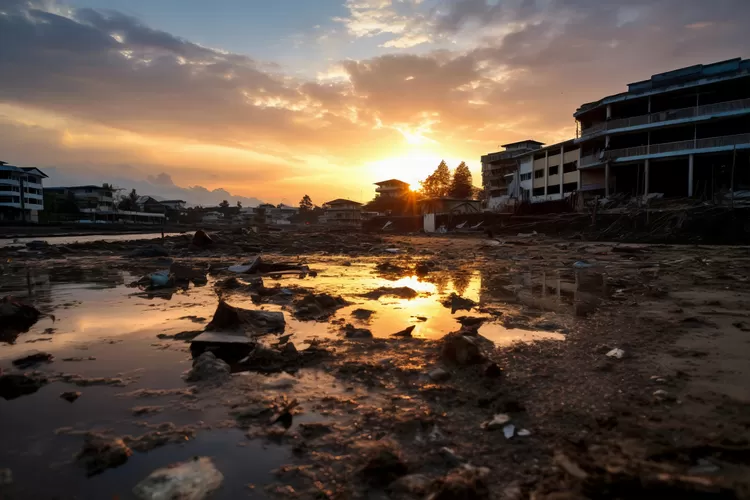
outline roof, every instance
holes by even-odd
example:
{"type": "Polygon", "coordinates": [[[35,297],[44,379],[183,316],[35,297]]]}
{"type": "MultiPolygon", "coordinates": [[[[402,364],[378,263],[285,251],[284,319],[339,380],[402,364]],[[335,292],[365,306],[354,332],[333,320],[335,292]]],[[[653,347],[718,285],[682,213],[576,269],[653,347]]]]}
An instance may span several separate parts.
{"type": "Polygon", "coordinates": [[[105,188],[99,185],[82,185],[80,186],[60,186],[52,188],[45,188],[45,189],[68,190],[92,189],[111,191],[111,188],[105,188]]]}
{"type": "Polygon", "coordinates": [[[407,186],[410,186],[410,184],[400,180],[396,179],[389,179],[389,180],[377,182],[373,184],[378,185],[382,185],[391,183],[395,183],[407,186]]]}
{"type": "Polygon", "coordinates": [[[161,203],[188,203],[184,200],[162,200],[161,203]]]}
{"type": "Polygon", "coordinates": [[[543,143],[538,141],[532,140],[528,139],[530,140],[526,140],[505,144],[501,145],[501,147],[506,148],[510,146],[512,146],[530,143],[539,145],[541,146],[545,144],[543,143]]]}
{"type": "Polygon", "coordinates": [[[324,205],[329,205],[346,204],[354,204],[360,206],[363,204],[350,200],[346,199],[336,199],[331,201],[324,203],[324,205]]]}
{"type": "Polygon", "coordinates": [[[708,84],[721,80],[750,76],[750,59],[735,58],[704,65],[700,64],[653,75],[648,79],[628,84],[628,91],[608,96],[596,101],[583,104],[575,111],[574,116],[606,104],[659,93],[708,84]]]}
{"type": "Polygon", "coordinates": [[[21,167],[21,171],[22,170],[28,173],[34,173],[34,171],[35,171],[37,175],[42,176],[40,177],[48,178],[48,176],[42,172],[42,171],[35,167],[21,167]]]}
{"type": "Polygon", "coordinates": [[[579,149],[579,145],[575,143],[576,139],[572,138],[561,142],[549,145],[545,147],[538,149],[524,152],[517,155],[516,157],[523,157],[559,148],[565,147],[567,151],[568,146],[572,149],[579,149]]]}

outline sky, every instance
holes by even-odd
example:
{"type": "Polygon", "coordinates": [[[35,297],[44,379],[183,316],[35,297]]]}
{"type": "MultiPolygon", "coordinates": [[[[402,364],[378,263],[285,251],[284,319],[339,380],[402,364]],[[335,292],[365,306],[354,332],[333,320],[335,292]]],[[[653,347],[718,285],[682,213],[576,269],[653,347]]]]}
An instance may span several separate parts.
{"type": "Polygon", "coordinates": [[[159,197],[182,198],[193,204],[212,204],[225,199],[251,205],[263,202],[296,204],[305,193],[317,204],[343,197],[366,202],[374,197],[374,182],[396,177],[417,186],[444,158],[452,169],[464,160],[471,167],[475,185],[481,186],[480,155],[499,150],[499,145],[529,138],[552,144],[575,136],[573,113],[578,106],[627,89],[627,84],[670,69],[750,55],[750,0],[210,0],[0,0],[0,160],[21,166],[34,166],[48,172],[50,185],[106,182],[159,197]]]}

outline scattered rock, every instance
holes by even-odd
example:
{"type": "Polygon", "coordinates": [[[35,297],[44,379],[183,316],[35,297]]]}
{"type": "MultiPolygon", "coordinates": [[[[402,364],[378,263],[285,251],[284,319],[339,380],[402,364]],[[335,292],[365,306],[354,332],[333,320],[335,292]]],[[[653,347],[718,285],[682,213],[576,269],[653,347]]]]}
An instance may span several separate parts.
{"type": "Polygon", "coordinates": [[[653,396],[656,400],[661,401],[672,401],[676,400],[676,398],[665,390],[661,389],[660,389],[653,392],[653,396]]]}
{"type": "Polygon", "coordinates": [[[487,483],[487,478],[489,475],[489,469],[482,467],[475,467],[467,464],[452,471],[443,478],[434,482],[431,488],[432,491],[426,500],[456,500],[460,499],[483,500],[489,500],[490,496],[490,492],[487,483]]]}
{"type": "Polygon", "coordinates": [[[76,456],[77,461],[85,467],[89,476],[95,475],[103,472],[107,469],[117,467],[124,464],[132,454],[130,448],[120,438],[109,438],[102,435],[90,433],[86,435],[83,448],[76,456]]]}
{"type": "Polygon", "coordinates": [[[477,328],[483,324],[483,323],[489,319],[484,317],[461,316],[455,319],[464,327],[467,328],[477,328]]]}
{"type": "Polygon", "coordinates": [[[447,380],[451,378],[451,373],[446,370],[442,368],[438,367],[430,371],[428,375],[430,379],[436,382],[442,382],[447,380]]]}
{"type": "Polygon", "coordinates": [[[150,415],[160,413],[165,408],[162,406],[138,406],[132,408],[131,411],[134,416],[150,415]]]}
{"type": "Polygon", "coordinates": [[[85,358],[83,357],[73,357],[63,358],[62,361],[67,362],[77,362],[86,361],[84,360],[92,361],[96,360],[96,358],[92,356],[90,356],[85,358]]]}
{"type": "Polygon", "coordinates": [[[621,349],[617,348],[615,348],[606,353],[606,356],[611,358],[618,359],[622,359],[625,355],[625,351],[621,349]]]}
{"type": "Polygon", "coordinates": [[[127,386],[133,379],[126,379],[119,377],[85,377],[79,374],[67,374],[63,373],[59,375],[59,379],[67,383],[71,383],[80,387],[84,387],[102,385],[121,387],[127,386]]]}
{"type": "Polygon", "coordinates": [[[0,486],[5,486],[13,484],[13,477],[11,469],[7,468],[0,468],[0,486]]]}
{"type": "Polygon", "coordinates": [[[369,329],[359,328],[354,327],[352,324],[347,324],[341,329],[344,331],[346,338],[355,339],[369,339],[373,338],[373,334],[369,329]]]}
{"type": "Polygon", "coordinates": [[[563,453],[558,451],[554,456],[554,462],[562,469],[567,473],[572,476],[580,480],[584,480],[588,478],[588,475],[579,465],[574,462],[563,453]]]}
{"type": "Polygon", "coordinates": [[[526,429],[520,429],[517,433],[518,436],[523,437],[527,437],[531,435],[531,431],[530,431],[526,429]]]}
{"type": "Polygon", "coordinates": [[[466,298],[461,297],[454,293],[452,293],[449,297],[442,301],[442,304],[446,307],[450,308],[452,313],[454,313],[459,310],[465,310],[469,311],[477,304],[473,300],[466,298]]]}
{"type": "Polygon", "coordinates": [[[65,400],[71,403],[75,401],[80,397],[82,393],[78,391],[67,391],[60,394],[60,397],[65,400]]]}
{"type": "Polygon", "coordinates": [[[168,467],[156,470],[134,487],[133,492],[140,500],[201,500],[220,487],[223,481],[224,477],[216,468],[210,458],[204,457],[197,457],[190,461],[174,464],[168,467]]]}
{"type": "Polygon", "coordinates": [[[462,365],[468,365],[482,363],[485,359],[477,343],[473,337],[463,335],[459,332],[452,334],[446,335],[443,341],[443,345],[441,354],[444,362],[462,365]]]}
{"type": "Polygon", "coordinates": [[[491,378],[498,378],[502,376],[504,371],[500,368],[498,364],[493,362],[485,367],[484,371],[484,375],[491,378]]]}
{"type": "Polygon", "coordinates": [[[432,481],[428,476],[421,474],[411,474],[402,477],[391,483],[388,489],[394,492],[405,493],[423,498],[432,482],[432,481]]]}
{"type": "Polygon", "coordinates": [[[384,296],[395,297],[405,299],[412,299],[417,297],[418,293],[410,287],[381,287],[361,295],[364,297],[373,300],[377,300],[384,296]]]}
{"type": "Polygon", "coordinates": [[[440,454],[443,458],[450,466],[455,467],[459,465],[465,461],[459,456],[450,448],[446,447],[442,447],[439,451],[440,454]]]}
{"type": "Polygon", "coordinates": [[[211,352],[205,352],[195,359],[194,359],[192,368],[188,373],[186,377],[186,382],[213,382],[220,383],[229,379],[231,375],[230,366],[225,362],[219,359],[211,352]]]}
{"type": "Polygon", "coordinates": [[[239,420],[256,419],[266,415],[272,411],[270,408],[262,404],[251,404],[237,409],[231,412],[232,416],[239,420]]]}
{"type": "Polygon", "coordinates": [[[212,238],[203,230],[197,230],[194,235],[191,241],[191,244],[198,248],[202,248],[210,245],[214,243],[212,238]]]}
{"type": "Polygon", "coordinates": [[[393,337],[408,338],[412,338],[412,333],[416,327],[415,325],[412,325],[401,331],[400,331],[390,335],[393,337]]]}
{"type": "Polygon", "coordinates": [[[299,424],[299,432],[302,437],[306,439],[315,439],[331,433],[333,429],[332,425],[327,423],[321,422],[314,423],[303,423],[299,424]]]}
{"type": "Polygon", "coordinates": [[[165,247],[158,245],[149,245],[134,250],[127,254],[128,257],[146,257],[150,258],[157,257],[169,257],[169,251],[165,247]]]}
{"type": "Polygon", "coordinates": [[[750,323],[744,321],[740,321],[738,322],[732,323],[733,326],[744,332],[750,332],[750,323]]]}
{"type": "Polygon", "coordinates": [[[511,417],[506,414],[496,414],[491,420],[482,424],[483,428],[489,431],[491,431],[504,428],[510,421],[511,417]]]}
{"type": "Polygon", "coordinates": [[[406,475],[408,471],[408,467],[403,460],[400,449],[394,442],[386,440],[368,442],[364,446],[365,463],[361,470],[361,474],[366,482],[374,486],[384,486],[391,483],[400,477],[406,475]]]}
{"type": "Polygon", "coordinates": [[[48,383],[48,379],[42,375],[32,374],[31,375],[14,373],[0,375],[0,397],[7,400],[14,399],[26,395],[32,394],[48,383]]]}
{"type": "Polygon", "coordinates": [[[7,296],[0,300],[0,336],[4,333],[20,333],[28,331],[38,320],[42,314],[39,310],[32,306],[24,304],[16,300],[9,296],[7,296]]]}
{"type": "Polygon", "coordinates": [[[340,296],[335,297],[325,293],[317,294],[309,293],[294,303],[295,309],[294,314],[295,318],[302,320],[312,320],[319,321],[329,318],[336,310],[349,304],[340,296]]]}
{"type": "Polygon", "coordinates": [[[293,387],[300,382],[293,376],[287,374],[283,374],[278,377],[266,382],[262,384],[262,388],[266,390],[287,390],[293,387]]]}
{"type": "Polygon", "coordinates": [[[15,366],[19,368],[24,369],[43,363],[51,363],[54,358],[54,356],[48,353],[39,352],[20,358],[13,360],[12,363],[15,366]]]}
{"type": "Polygon", "coordinates": [[[359,308],[352,311],[351,316],[352,316],[359,320],[365,321],[370,319],[373,314],[375,314],[375,311],[361,308],[359,308]]]}

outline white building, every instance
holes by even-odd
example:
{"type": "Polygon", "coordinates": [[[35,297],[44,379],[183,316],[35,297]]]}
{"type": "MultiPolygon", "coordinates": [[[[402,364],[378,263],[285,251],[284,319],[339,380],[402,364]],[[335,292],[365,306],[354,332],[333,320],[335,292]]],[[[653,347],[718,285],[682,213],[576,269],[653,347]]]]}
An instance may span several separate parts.
{"type": "Polygon", "coordinates": [[[12,166],[0,161],[0,220],[16,220],[32,222],[38,222],[40,212],[44,209],[43,180],[48,176],[38,169],[12,166]]]}
{"type": "Polygon", "coordinates": [[[580,158],[580,148],[572,139],[567,141],[555,144],[525,153],[517,157],[518,170],[509,174],[509,195],[513,198],[534,203],[548,201],[560,200],[580,189],[580,173],[577,168],[580,158]]]}
{"type": "Polygon", "coordinates": [[[410,186],[408,183],[395,179],[388,180],[375,183],[378,186],[375,190],[381,197],[398,198],[408,194],[410,190],[410,186]]]}

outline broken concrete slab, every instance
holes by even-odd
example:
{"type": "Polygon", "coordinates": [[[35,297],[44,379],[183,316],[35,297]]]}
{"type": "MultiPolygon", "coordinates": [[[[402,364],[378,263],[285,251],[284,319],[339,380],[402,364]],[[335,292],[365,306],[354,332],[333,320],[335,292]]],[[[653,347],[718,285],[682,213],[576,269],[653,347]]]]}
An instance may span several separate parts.
{"type": "Polygon", "coordinates": [[[334,314],[336,310],[346,306],[348,302],[340,296],[335,296],[325,293],[318,294],[310,293],[294,302],[295,309],[294,314],[295,318],[302,320],[310,320],[319,321],[324,320],[334,314]]]}
{"type": "Polygon", "coordinates": [[[224,476],[215,466],[209,457],[195,457],[193,460],[175,464],[156,470],[134,487],[133,492],[140,500],[163,500],[170,499],[193,500],[201,500],[208,497],[211,493],[219,488],[224,480],[224,476]]]}
{"type": "Polygon", "coordinates": [[[97,475],[103,472],[107,469],[117,467],[126,463],[132,452],[122,439],[118,438],[111,438],[99,434],[91,433],[86,436],[82,450],[76,456],[76,460],[84,466],[89,476],[97,475]]]}
{"type": "Polygon", "coordinates": [[[229,365],[225,362],[219,359],[211,352],[205,352],[193,360],[193,366],[184,378],[188,382],[209,382],[220,383],[229,379],[231,375],[231,370],[229,365]]]}
{"type": "Polygon", "coordinates": [[[32,373],[28,374],[20,373],[7,373],[5,374],[0,374],[0,397],[7,400],[15,399],[22,396],[32,394],[48,383],[48,379],[44,375],[32,373]]]}
{"type": "Polygon", "coordinates": [[[218,305],[211,322],[207,325],[204,332],[193,339],[193,343],[241,343],[248,344],[252,343],[252,338],[272,333],[283,332],[285,328],[285,320],[282,312],[251,310],[234,307],[221,300],[218,305]]]}

